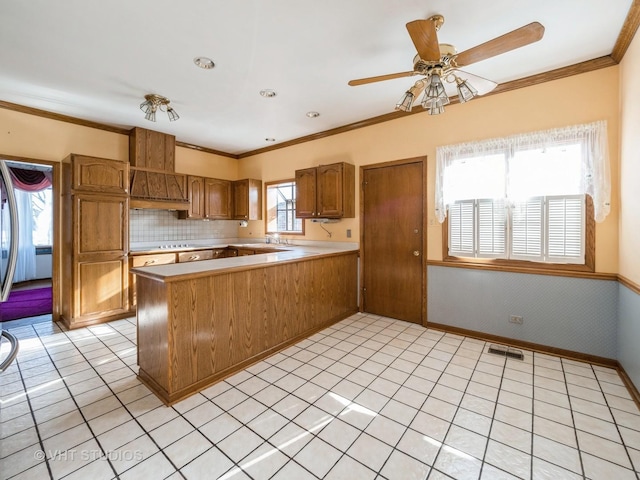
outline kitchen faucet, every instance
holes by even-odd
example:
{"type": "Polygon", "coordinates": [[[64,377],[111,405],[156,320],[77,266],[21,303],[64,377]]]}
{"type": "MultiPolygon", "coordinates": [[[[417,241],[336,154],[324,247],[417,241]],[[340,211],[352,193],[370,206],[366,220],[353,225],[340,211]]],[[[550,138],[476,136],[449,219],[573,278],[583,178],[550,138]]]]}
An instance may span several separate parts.
{"type": "Polygon", "coordinates": [[[271,235],[267,234],[265,236],[265,243],[270,244],[268,243],[273,243],[280,244],[280,239],[279,234],[276,233],[271,235]]]}

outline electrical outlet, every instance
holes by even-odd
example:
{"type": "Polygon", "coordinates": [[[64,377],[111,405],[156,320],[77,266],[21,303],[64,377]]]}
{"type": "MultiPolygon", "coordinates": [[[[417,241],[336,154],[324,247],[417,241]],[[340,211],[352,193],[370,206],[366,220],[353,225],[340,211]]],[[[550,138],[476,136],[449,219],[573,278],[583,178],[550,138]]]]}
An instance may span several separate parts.
{"type": "Polygon", "coordinates": [[[509,322],[512,323],[522,325],[523,323],[523,318],[522,316],[510,315],[509,318],[509,322]]]}
{"type": "Polygon", "coordinates": [[[351,229],[347,229],[346,232],[346,236],[347,238],[351,238],[351,229]]]}

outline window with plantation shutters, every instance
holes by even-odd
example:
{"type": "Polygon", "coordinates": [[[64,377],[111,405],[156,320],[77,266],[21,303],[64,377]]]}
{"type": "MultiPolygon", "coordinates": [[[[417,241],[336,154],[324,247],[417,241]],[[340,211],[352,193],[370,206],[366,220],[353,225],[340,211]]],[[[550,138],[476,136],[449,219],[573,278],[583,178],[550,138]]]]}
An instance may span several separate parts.
{"type": "Polygon", "coordinates": [[[544,229],[544,197],[536,197],[524,201],[516,202],[511,209],[511,258],[516,259],[535,261],[544,261],[543,241],[544,229]]]}
{"type": "Polygon", "coordinates": [[[585,198],[583,194],[573,196],[565,196],[547,197],[546,201],[547,235],[547,261],[554,263],[584,263],[585,259],[585,198]]]}
{"type": "Polygon", "coordinates": [[[450,207],[449,214],[449,250],[452,255],[461,256],[473,256],[475,251],[474,230],[474,219],[475,203],[472,199],[471,201],[460,201],[450,207]]]}
{"type": "Polygon", "coordinates": [[[440,223],[446,222],[444,261],[524,268],[556,270],[595,271],[595,222],[603,222],[610,210],[610,176],[606,121],[592,123],[437,147],[435,181],[435,216],[440,223]]]}
{"type": "Polygon", "coordinates": [[[477,240],[478,238],[477,256],[487,258],[506,258],[506,228],[507,230],[505,203],[503,200],[482,199],[477,201],[477,240]]]}

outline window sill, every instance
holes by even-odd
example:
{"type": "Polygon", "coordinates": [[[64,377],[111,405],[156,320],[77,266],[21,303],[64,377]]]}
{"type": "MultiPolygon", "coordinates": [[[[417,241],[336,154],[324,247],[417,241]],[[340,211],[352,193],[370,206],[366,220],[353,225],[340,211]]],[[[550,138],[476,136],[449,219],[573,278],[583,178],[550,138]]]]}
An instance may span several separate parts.
{"type": "Polygon", "coordinates": [[[612,273],[601,273],[595,272],[586,265],[556,264],[537,264],[527,265],[528,262],[506,261],[498,261],[490,259],[469,261],[454,257],[450,257],[442,261],[428,260],[427,265],[434,266],[475,269],[494,271],[543,275],[571,277],[580,278],[618,281],[617,275],[612,273]]]}

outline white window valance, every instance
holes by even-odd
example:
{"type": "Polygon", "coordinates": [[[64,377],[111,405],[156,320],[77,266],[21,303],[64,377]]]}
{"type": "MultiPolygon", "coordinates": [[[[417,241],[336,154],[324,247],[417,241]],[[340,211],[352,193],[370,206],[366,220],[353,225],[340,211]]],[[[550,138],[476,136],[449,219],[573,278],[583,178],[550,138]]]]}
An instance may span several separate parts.
{"type": "Polygon", "coordinates": [[[602,223],[610,211],[610,201],[611,189],[606,120],[593,123],[515,135],[506,137],[438,147],[436,151],[435,210],[437,219],[441,224],[446,217],[448,205],[460,200],[483,197],[512,199],[518,195],[589,194],[593,199],[595,220],[602,223]],[[503,161],[516,157],[525,158],[529,152],[544,152],[579,145],[579,164],[567,192],[559,192],[558,182],[569,174],[560,170],[561,166],[552,161],[539,161],[540,168],[535,172],[516,174],[515,163],[510,173],[508,164],[503,161]],[[472,173],[473,180],[466,185],[454,177],[466,161],[465,170],[472,173]],[[527,178],[528,186],[524,186],[523,178],[527,178]],[[500,179],[499,167],[504,173],[500,179]],[[484,178],[481,172],[489,172],[484,178]],[[508,166],[495,167],[501,163],[508,166]],[[479,190],[475,194],[468,190],[479,190]]]}

